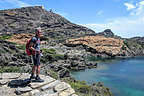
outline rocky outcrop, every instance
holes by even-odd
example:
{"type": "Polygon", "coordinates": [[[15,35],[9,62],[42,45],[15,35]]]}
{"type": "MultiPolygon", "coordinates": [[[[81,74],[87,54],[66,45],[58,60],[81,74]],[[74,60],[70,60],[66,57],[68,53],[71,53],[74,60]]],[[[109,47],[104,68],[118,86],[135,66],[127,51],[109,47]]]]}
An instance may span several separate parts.
{"type": "Polygon", "coordinates": [[[108,37],[114,37],[114,33],[110,30],[112,29],[107,29],[102,32],[96,34],[98,35],[108,37]]]}
{"type": "Polygon", "coordinates": [[[34,82],[29,82],[28,78],[30,77],[30,74],[26,73],[21,73],[23,74],[17,73],[2,73],[4,74],[0,74],[1,75],[0,84],[1,88],[0,86],[0,94],[3,96],[15,96],[19,95],[20,96],[70,96],[72,95],[79,96],[75,94],[75,90],[71,88],[71,86],[67,83],[63,82],[59,80],[57,80],[49,76],[40,75],[41,78],[44,79],[44,82],[40,83],[34,82]]]}
{"type": "Polygon", "coordinates": [[[144,45],[143,47],[144,43],[144,37],[138,37],[128,38],[130,39],[126,38],[123,38],[114,34],[111,30],[112,29],[107,29],[102,32],[96,34],[96,35],[101,36],[109,37],[117,39],[120,39],[124,41],[125,48],[124,45],[122,48],[126,50],[125,52],[126,56],[137,56],[144,55],[144,45]]]}
{"type": "Polygon", "coordinates": [[[126,50],[124,49],[127,49],[122,47],[126,47],[124,44],[123,40],[119,39],[109,38],[107,38],[103,36],[85,36],[87,37],[83,37],[76,39],[71,39],[67,40],[66,44],[64,45],[70,46],[74,46],[83,45],[87,51],[89,51],[93,53],[100,53],[105,54],[109,56],[123,56],[128,55],[124,53],[126,53],[126,50]]]}
{"type": "Polygon", "coordinates": [[[134,56],[143,56],[144,54],[144,37],[132,37],[134,38],[127,39],[126,38],[124,42],[125,44],[129,49],[134,56]]]}
{"type": "Polygon", "coordinates": [[[67,20],[63,17],[51,11],[49,11],[45,10],[42,6],[36,6],[32,7],[26,7],[14,9],[2,10],[0,12],[0,34],[7,34],[16,33],[14,34],[21,33],[34,33],[34,28],[39,27],[41,27],[46,37],[47,36],[56,39],[65,39],[71,37],[77,37],[82,36],[86,34],[94,34],[95,32],[90,29],[87,28],[79,25],[74,24],[67,20]]]}
{"type": "Polygon", "coordinates": [[[21,51],[14,43],[3,40],[0,40],[0,66],[24,66],[30,64],[32,62],[30,57],[25,54],[27,53],[21,52],[21,51]]]}
{"type": "Polygon", "coordinates": [[[97,82],[99,83],[94,83],[92,86],[93,93],[92,91],[91,96],[97,96],[95,95],[102,96],[106,96],[104,95],[108,96],[112,96],[114,95],[110,92],[109,88],[105,87],[103,83],[101,82],[97,82]]]}
{"type": "Polygon", "coordinates": [[[25,45],[27,41],[33,37],[34,36],[36,35],[32,34],[27,34],[24,33],[20,34],[12,35],[12,37],[8,39],[7,40],[7,41],[12,42],[18,44],[24,44],[25,45]]]}
{"type": "Polygon", "coordinates": [[[136,42],[142,45],[144,45],[144,37],[134,37],[127,40],[136,41],[138,41],[136,42]]]}
{"type": "Polygon", "coordinates": [[[96,33],[96,35],[108,37],[119,39],[123,39],[121,37],[114,34],[111,29],[106,29],[102,32],[96,33]]]}

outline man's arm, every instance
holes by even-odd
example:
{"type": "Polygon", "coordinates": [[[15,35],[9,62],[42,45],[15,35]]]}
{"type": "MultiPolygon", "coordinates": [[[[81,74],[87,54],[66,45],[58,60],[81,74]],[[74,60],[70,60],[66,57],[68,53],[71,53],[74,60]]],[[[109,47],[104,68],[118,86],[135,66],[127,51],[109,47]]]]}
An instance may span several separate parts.
{"type": "Polygon", "coordinates": [[[38,51],[33,47],[35,43],[31,42],[30,41],[29,49],[33,51],[35,53],[41,54],[40,53],[43,51],[38,51]]]}
{"type": "Polygon", "coordinates": [[[29,49],[33,51],[36,51],[34,47],[33,48],[34,44],[33,42],[30,42],[29,49]]]}

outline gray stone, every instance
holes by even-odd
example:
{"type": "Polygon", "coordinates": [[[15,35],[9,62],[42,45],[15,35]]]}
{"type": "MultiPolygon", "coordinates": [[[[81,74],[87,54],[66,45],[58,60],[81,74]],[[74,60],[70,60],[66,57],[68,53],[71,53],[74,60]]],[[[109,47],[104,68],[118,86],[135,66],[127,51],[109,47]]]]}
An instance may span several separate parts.
{"type": "Polygon", "coordinates": [[[13,88],[11,88],[4,85],[5,86],[0,86],[0,96],[18,96],[14,93],[15,89],[13,88]]]}
{"type": "Polygon", "coordinates": [[[9,81],[14,81],[12,82],[11,83],[19,85],[26,83],[24,82],[30,79],[25,79],[27,78],[31,75],[27,73],[20,74],[18,73],[19,74],[11,73],[13,74],[9,73],[4,73],[4,79],[0,79],[0,84],[5,84],[1,87],[0,88],[0,94],[3,96],[18,96],[16,95],[25,96],[68,96],[75,93],[75,92],[70,86],[70,85],[64,82],[59,81],[54,79],[49,76],[40,75],[41,78],[45,80],[46,81],[41,83],[37,82],[31,82],[30,85],[31,85],[30,87],[28,86],[19,87],[15,89],[15,88],[8,87],[7,85],[6,85],[8,81],[10,83],[9,81]],[[6,75],[9,76],[11,75],[11,76],[10,79],[6,77],[6,75]],[[13,78],[15,77],[13,76],[12,75],[16,75],[14,76],[18,78],[16,79],[12,79],[13,78]],[[33,88],[39,88],[37,89],[31,89],[33,88]],[[19,75],[19,79],[18,77],[19,75]],[[40,91],[41,90],[43,91],[40,91]],[[15,93],[17,94],[14,94],[15,93]]]}
{"type": "Polygon", "coordinates": [[[59,96],[70,96],[70,95],[75,93],[74,89],[70,88],[67,89],[59,93],[59,96]]]}
{"type": "Polygon", "coordinates": [[[55,86],[54,89],[56,92],[60,92],[71,87],[70,85],[64,82],[61,82],[61,83],[55,86]]]}
{"type": "Polygon", "coordinates": [[[45,94],[41,96],[59,96],[58,92],[51,94],[45,94]]]}
{"type": "Polygon", "coordinates": [[[58,80],[55,81],[46,85],[41,88],[42,91],[44,91],[44,90],[52,88],[58,84],[62,83],[58,80]]]}
{"type": "Polygon", "coordinates": [[[2,79],[15,79],[19,77],[20,77],[20,73],[2,73],[2,79]]]}
{"type": "Polygon", "coordinates": [[[39,93],[41,92],[37,89],[36,89],[34,90],[33,90],[30,92],[29,93],[30,96],[34,96],[39,93]]]}
{"type": "Polygon", "coordinates": [[[32,88],[27,86],[25,87],[20,87],[15,90],[22,92],[27,92],[32,91],[32,88]]]}
{"type": "Polygon", "coordinates": [[[0,85],[4,85],[8,83],[10,80],[8,79],[1,79],[0,81],[0,85]]]}
{"type": "Polygon", "coordinates": [[[19,78],[19,79],[23,79],[30,78],[30,74],[26,73],[22,73],[19,78]]]}
{"type": "Polygon", "coordinates": [[[79,95],[73,94],[70,96],[77,96],[79,95]]]}
{"type": "Polygon", "coordinates": [[[42,93],[47,94],[53,94],[57,92],[54,92],[53,88],[51,88],[44,91],[41,91],[42,93]]]}
{"type": "Polygon", "coordinates": [[[30,84],[33,89],[38,88],[49,83],[53,82],[55,79],[54,79],[49,76],[40,75],[40,77],[45,81],[40,83],[41,82],[34,82],[30,83],[30,84]]]}

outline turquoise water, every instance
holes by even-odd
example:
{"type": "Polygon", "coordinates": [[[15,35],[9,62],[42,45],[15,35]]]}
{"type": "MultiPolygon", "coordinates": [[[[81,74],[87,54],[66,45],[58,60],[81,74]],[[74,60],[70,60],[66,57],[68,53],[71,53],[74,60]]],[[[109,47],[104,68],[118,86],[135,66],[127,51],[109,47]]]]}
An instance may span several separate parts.
{"type": "Polygon", "coordinates": [[[71,73],[72,77],[76,78],[78,80],[83,80],[87,81],[88,84],[92,84],[92,83],[100,81],[104,82],[104,85],[110,88],[114,96],[144,96],[144,57],[136,57],[134,58],[123,59],[115,60],[109,60],[105,62],[101,62],[98,66],[98,69],[87,69],[82,71],[72,72],[71,73]]]}

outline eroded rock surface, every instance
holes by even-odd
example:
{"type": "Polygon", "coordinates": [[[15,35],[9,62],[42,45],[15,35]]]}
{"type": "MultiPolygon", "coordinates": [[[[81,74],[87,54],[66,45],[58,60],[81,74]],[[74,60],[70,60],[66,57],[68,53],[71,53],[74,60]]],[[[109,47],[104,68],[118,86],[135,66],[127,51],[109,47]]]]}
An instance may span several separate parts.
{"type": "Polygon", "coordinates": [[[1,86],[0,89],[0,94],[3,96],[18,96],[16,95],[23,96],[69,96],[75,93],[74,89],[72,89],[70,85],[68,83],[62,82],[58,80],[56,80],[53,78],[52,78],[49,76],[40,75],[41,78],[44,79],[44,82],[40,83],[36,82],[30,82],[27,86],[21,85],[17,85],[17,82],[21,80],[23,80],[29,78],[30,74],[25,73],[19,74],[21,73],[3,73],[1,74],[0,75],[1,75],[0,86],[1,86]],[[14,85],[9,85],[9,82],[10,84],[12,80],[18,81],[14,83],[12,84],[14,85]],[[7,83],[3,84],[2,83],[7,80],[7,83]]]}

